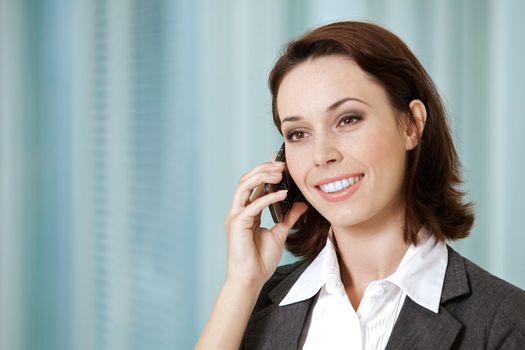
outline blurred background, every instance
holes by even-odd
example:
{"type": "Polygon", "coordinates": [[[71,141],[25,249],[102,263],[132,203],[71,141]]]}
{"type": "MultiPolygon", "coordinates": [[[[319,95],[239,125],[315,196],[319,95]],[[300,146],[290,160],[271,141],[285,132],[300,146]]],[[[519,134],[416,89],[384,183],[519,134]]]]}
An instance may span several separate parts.
{"type": "MultiPolygon", "coordinates": [[[[283,44],[308,29],[337,20],[360,19],[384,25],[406,41],[430,73],[447,103],[457,147],[464,165],[465,189],[477,206],[477,222],[470,238],[452,245],[464,255],[495,274],[525,289],[525,234],[522,229],[525,168],[525,119],[523,114],[525,63],[525,2],[517,0],[471,1],[363,0],[253,1],[231,0],[0,0],[0,349],[191,349],[206,321],[224,278],[226,265],[226,240],[224,221],[237,180],[246,170],[270,158],[282,141],[272,122],[267,76],[283,44]]],[[[262,223],[270,224],[269,215],[265,212],[262,223]]],[[[281,262],[294,261],[286,253],[281,262]]]]}

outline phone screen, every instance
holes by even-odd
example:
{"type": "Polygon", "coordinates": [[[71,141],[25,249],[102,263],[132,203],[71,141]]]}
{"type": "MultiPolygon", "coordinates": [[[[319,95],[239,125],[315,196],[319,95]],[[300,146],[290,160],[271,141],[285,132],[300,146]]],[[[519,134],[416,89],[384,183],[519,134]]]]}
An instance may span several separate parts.
{"type": "MultiPolygon", "coordinates": [[[[269,208],[273,220],[276,224],[282,222],[294,203],[295,202],[302,198],[301,193],[290,175],[286,166],[285,167],[282,179],[278,184],[269,184],[267,182],[264,186],[264,190],[265,194],[274,192],[285,189],[288,189],[287,197],[282,201],[270,205],[269,208]]],[[[286,162],[285,155],[285,144],[283,143],[276,156],[276,161],[281,161],[286,162]]]]}

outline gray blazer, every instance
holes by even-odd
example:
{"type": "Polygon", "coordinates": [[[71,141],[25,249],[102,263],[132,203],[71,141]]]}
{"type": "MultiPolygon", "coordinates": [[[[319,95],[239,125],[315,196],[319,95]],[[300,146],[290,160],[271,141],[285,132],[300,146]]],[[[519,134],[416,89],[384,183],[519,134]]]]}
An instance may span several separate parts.
{"type": "MultiPolygon", "coordinates": [[[[442,294],[439,313],[436,314],[420,306],[407,296],[393,329],[386,349],[525,349],[525,292],[518,288],[490,274],[448,247],[449,256],[442,294]]],[[[304,301],[281,307],[277,306],[309,264],[303,260],[292,264],[279,267],[262,289],[244,334],[240,349],[266,349],[270,350],[287,349],[297,349],[301,338],[305,336],[305,325],[316,296],[304,301]]]]}

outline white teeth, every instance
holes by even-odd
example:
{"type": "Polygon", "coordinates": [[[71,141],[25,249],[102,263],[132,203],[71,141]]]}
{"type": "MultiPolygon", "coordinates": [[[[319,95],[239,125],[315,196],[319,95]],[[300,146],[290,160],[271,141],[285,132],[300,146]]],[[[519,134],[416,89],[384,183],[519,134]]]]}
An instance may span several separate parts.
{"type": "Polygon", "coordinates": [[[322,185],[319,186],[322,191],[330,193],[340,191],[348,187],[353,185],[362,179],[362,175],[354,177],[351,178],[345,179],[322,185]]]}

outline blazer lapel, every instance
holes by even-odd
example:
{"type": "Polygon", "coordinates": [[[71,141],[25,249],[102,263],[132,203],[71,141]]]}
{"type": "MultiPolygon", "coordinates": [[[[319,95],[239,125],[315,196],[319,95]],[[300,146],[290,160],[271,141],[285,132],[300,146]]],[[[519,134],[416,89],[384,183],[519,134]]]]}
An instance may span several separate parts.
{"type": "Polygon", "coordinates": [[[255,315],[251,325],[246,331],[246,349],[270,349],[274,350],[285,349],[297,349],[306,318],[314,297],[307,300],[280,307],[278,305],[269,307],[265,310],[261,310],[261,314],[255,315]],[[269,311],[270,307],[274,310],[269,311]]]}
{"type": "Polygon", "coordinates": [[[441,306],[438,315],[432,312],[419,305],[407,297],[400,314],[389,339],[386,349],[450,349],[462,326],[447,310],[441,306]]]}
{"type": "Polygon", "coordinates": [[[309,299],[289,305],[279,306],[279,304],[296,281],[310,263],[304,263],[289,275],[267,294],[272,303],[254,314],[246,330],[245,339],[245,344],[247,349],[296,349],[298,345],[308,313],[312,306],[315,296],[309,299]]]}
{"type": "Polygon", "coordinates": [[[393,329],[388,343],[386,349],[450,349],[454,343],[463,326],[457,319],[446,310],[446,302],[466,294],[470,293],[470,289],[463,259],[455,251],[448,247],[449,257],[444,282],[439,313],[437,314],[419,305],[413,301],[407,296],[397,321],[393,329]]]}

